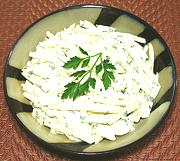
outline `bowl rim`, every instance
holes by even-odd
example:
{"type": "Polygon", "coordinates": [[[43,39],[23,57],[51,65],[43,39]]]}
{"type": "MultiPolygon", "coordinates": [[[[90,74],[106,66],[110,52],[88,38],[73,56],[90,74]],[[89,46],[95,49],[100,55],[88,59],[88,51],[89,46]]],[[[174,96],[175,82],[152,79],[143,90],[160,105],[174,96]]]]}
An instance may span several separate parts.
{"type": "Polygon", "coordinates": [[[137,144],[143,141],[148,136],[156,129],[158,128],[161,123],[165,120],[165,118],[172,108],[174,104],[176,95],[177,87],[177,75],[175,62],[172,55],[170,50],[166,42],[165,41],[157,31],[148,23],[144,20],[128,11],[118,8],[106,5],[88,4],[79,4],[81,5],[76,5],[72,6],[64,7],[48,13],[42,16],[32,23],[24,30],[20,34],[12,45],[10,49],[4,66],[3,81],[3,85],[5,98],[8,108],[11,112],[11,113],[14,117],[20,126],[27,135],[34,140],[40,144],[37,145],[41,145],[49,151],[57,152],[65,155],[70,154],[73,156],[84,157],[94,157],[94,156],[98,157],[105,156],[109,156],[109,154],[115,154],[118,152],[123,151],[128,149],[126,148],[132,147],[137,144]],[[46,144],[50,144],[52,143],[48,143],[37,136],[28,129],[20,120],[16,115],[13,110],[11,110],[9,101],[8,100],[7,88],[6,83],[6,79],[7,75],[6,71],[9,61],[10,60],[14,50],[19,41],[32,27],[42,20],[57,13],[59,13],[68,10],[80,9],[81,8],[92,8],[109,9],[113,10],[116,12],[121,12],[127,15],[141,23],[145,26],[151,29],[153,33],[155,33],[158,39],[160,39],[160,40],[167,50],[168,54],[170,57],[172,64],[173,71],[172,72],[173,83],[172,87],[173,89],[172,96],[170,100],[170,104],[168,109],[161,118],[159,122],[148,132],[143,136],[135,141],[122,147],[117,148],[110,150],[94,152],[79,152],[74,150],[70,150],[62,148],[58,149],[56,147],[50,146],[53,149],[49,149],[46,144]]]}

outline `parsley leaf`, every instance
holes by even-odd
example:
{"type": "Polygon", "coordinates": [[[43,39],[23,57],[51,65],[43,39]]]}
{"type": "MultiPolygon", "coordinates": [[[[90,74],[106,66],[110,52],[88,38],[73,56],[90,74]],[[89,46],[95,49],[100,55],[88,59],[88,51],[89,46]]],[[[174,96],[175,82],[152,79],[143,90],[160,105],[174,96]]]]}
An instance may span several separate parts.
{"type": "Polygon", "coordinates": [[[113,72],[111,71],[106,70],[105,72],[108,74],[109,78],[111,78],[113,81],[115,78],[113,72]]]}
{"type": "Polygon", "coordinates": [[[113,64],[109,62],[109,59],[105,59],[103,62],[103,67],[106,69],[110,69],[115,70],[116,69],[114,65],[113,64]]]}
{"type": "Polygon", "coordinates": [[[89,83],[92,88],[95,89],[96,81],[94,78],[89,78],[89,83]]]}
{"type": "Polygon", "coordinates": [[[105,71],[102,76],[103,86],[104,84],[105,90],[107,90],[111,83],[111,80],[107,72],[105,71]]]}
{"type": "Polygon", "coordinates": [[[102,68],[102,64],[100,62],[100,64],[96,66],[96,73],[97,75],[100,71],[101,73],[102,68]]]}
{"type": "Polygon", "coordinates": [[[79,65],[83,59],[76,56],[71,58],[70,59],[70,60],[65,63],[63,67],[67,69],[74,68],[72,69],[76,69],[79,65]]]}
{"type": "Polygon", "coordinates": [[[79,50],[81,51],[82,54],[89,56],[88,55],[87,51],[86,51],[80,47],[79,46],[79,50]]]}
{"type": "Polygon", "coordinates": [[[85,60],[84,60],[81,67],[82,67],[82,68],[87,66],[89,64],[90,60],[90,58],[89,58],[85,60]]]}
{"type": "Polygon", "coordinates": [[[98,74],[103,70],[102,78],[101,79],[103,83],[105,90],[106,90],[110,87],[111,83],[115,78],[115,77],[112,71],[116,69],[114,65],[111,63],[110,63],[109,59],[102,60],[102,53],[95,54],[91,56],[84,50],[80,47],[79,48],[79,49],[83,54],[89,56],[85,58],[80,58],[76,56],[71,58],[70,59],[70,60],[65,63],[63,67],[67,69],[71,69],[70,68],[76,69],[82,62],[81,68],[88,66],[88,65],[91,60],[92,57],[94,61],[94,62],[91,67],[90,66],[88,70],[83,70],[77,71],[71,74],[70,76],[72,76],[76,78],[75,81],[73,81],[64,86],[66,88],[65,89],[61,97],[61,99],[71,99],[75,100],[78,97],[84,95],[88,92],[90,87],[91,87],[94,89],[95,89],[96,83],[96,79],[91,77],[92,73],[94,70],[95,67],[95,73],[98,74]],[[86,81],[84,83],[80,82],[87,76],[88,76],[86,81]],[[98,60],[102,61],[97,65],[97,63],[100,61],[98,60]]]}
{"type": "Polygon", "coordinates": [[[116,69],[114,65],[109,62],[109,59],[105,59],[102,63],[103,64],[104,72],[102,76],[102,79],[105,90],[107,90],[111,84],[111,80],[114,80],[115,79],[114,75],[112,71],[108,71],[111,70],[115,70],[116,69]]]}
{"type": "Polygon", "coordinates": [[[86,73],[86,71],[84,70],[80,70],[82,71],[78,71],[70,75],[71,76],[77,77],[81,77],[82,75],[86,73]]]}
{"type": "Polygon", "coordinates": [[[81,85],[80,84],[79,91],[78,96],[79,96],[83,95],[87,93],[89,89],[89,80],[88,80],[85,82],[81,85]]]}
{"type": "Polygon", "coordinates": [[[79,87],[80,84],[75,82],[70,82],[72,83],[69,83],[65,86],[66,90],[64,92],[61,97],[61,99],[65,99],[70,98],[70,99],[73,98],[73,101],[77,96],[77,94],[79,87]]]}

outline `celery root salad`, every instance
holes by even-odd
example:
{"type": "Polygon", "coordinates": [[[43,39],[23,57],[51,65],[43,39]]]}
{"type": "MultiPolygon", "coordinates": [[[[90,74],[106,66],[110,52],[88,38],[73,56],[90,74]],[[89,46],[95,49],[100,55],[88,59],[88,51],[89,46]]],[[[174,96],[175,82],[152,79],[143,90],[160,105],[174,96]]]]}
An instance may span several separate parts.
{"type": "Polygon", "coordinates": [[[154,55],[153,46],[149,43],[143,47],[139,44],[146,44],[146,39],[127,33],[122,33],[111,27],[99,25],[94,25],[87,21],[80,21],[80,24],[73,24],[62,31],[55,34],[48,32],[45,40],[38,44],[35,51],[29,53],[31,59],[22,70],[22,74],[27,80],[22,84],[23,94],[30,102],[33,108],[32,116],[41,124],[49,127],[52,134],[65,134],[70,140],[79,141],[84,141],[90,144],[99,142],[104,139],[115,140],[117,135],[123,135],[135,130],[134,125],[142,118],[147,118],[150,114],[151,109],[155,98],[159,92],[160,86],[158,79],[158,73],[153,74],[154,55]]]}

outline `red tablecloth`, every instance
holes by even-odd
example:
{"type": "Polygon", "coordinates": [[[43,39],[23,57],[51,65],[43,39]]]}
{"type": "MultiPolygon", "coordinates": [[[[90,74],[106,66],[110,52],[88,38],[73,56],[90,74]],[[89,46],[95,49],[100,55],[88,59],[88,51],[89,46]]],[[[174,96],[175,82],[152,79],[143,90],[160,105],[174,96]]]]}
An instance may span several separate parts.
{"type": "MultiPolygon", "coordinates": [[[[35,143],[29,138],[24,133],[19,127],[9,111],[4,97],[3,88],[3,70],[6,59],[12,45],[23,30],[40,17],[54,10],[68,6],[80,4],[100,4],[113,6],[130,12],[145,20],[157,30],[165,40],[170,48],[176,63],[178,78],[180,78],[180,0],[15,0],[17,1],[9,0],[0,0],[0,71],[1,75],[0,90],[0,161],[56,161],[54,160],[63,161],[71,160],[59,155],[46,151],[35,143]]],[[[146,161],[155,160],[180,160],[180,89],[179,91],[180,86],[178,85],[176,100],[175,105],[162,125],[152,133],[152,135],[147,137],[141,147],[137,147],[126,152],[112,160],[114,161],[125,161],[130,160],[135,161],[148,160],[146,161]]]]}

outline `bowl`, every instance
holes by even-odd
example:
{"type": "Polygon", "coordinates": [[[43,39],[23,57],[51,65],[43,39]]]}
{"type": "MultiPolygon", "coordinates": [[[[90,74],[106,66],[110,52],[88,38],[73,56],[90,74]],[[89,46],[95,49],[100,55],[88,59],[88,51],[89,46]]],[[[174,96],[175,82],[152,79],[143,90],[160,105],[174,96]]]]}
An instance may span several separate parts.
{"type": "Polygon", "coordinates": [[[126,149],[142,140],[146,136],[155,129],[167,114],[173,105],[176,88],[176,70],[173,58],[169,49],[166,43],[160,35],[147,23],[133,14],[127,12],[113,7],[96,5],[80,5],[61,9],[60,9],[43,17],[38,20],[25,30],[17,40],[11,50],[4,69],[4,89],[5,95],[9,109],[19,124],[21,125],[22,129],[26,131],[28,135],[38,143],[51,150],[59,153],[70,154],[76,156],[102,156],[120,152],[120,150],[126,149]],[[155,101],[149,118],[145,119],[141,119],[139,123],[135,124],[136,130],[125,135],[116,137],[118,138],[114,141],[104,140],[97,144],[90,145],[83,142],[73,142],[69,140],[63,135],[55,135],[48,133],[50,132],[49,128],[38,124],[31,114],[32,108],[27,99],[23,97],[22,92],[21,83],[25,81],[25,79],[21,74],[21,70],[28,60],[30,59],[28,55],[30,51],[34,50],[38,43],[44,39],[46,35],[46,31],[49,31],[53,33],[60,31],[64,28],[69,26],[74,23],[79,23],[80,20],[87,20],[93,23],[115,27],[118,31],[125,32],[140,36],[146,39],[147,43],[151,42],[154,48],[155,55],[154,68],[154,72],[159,72],[159,81],[161,85],[161,89],[155,101]]]}

